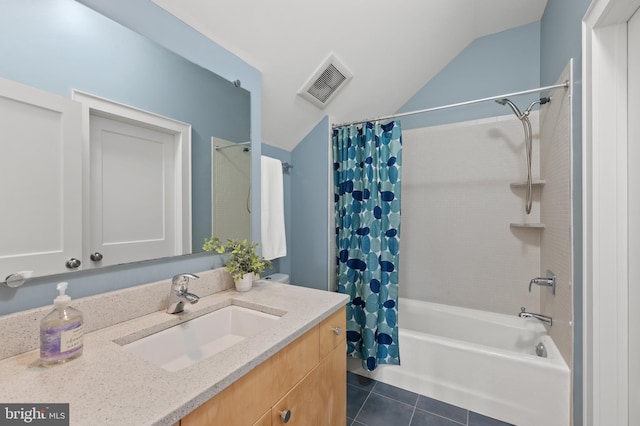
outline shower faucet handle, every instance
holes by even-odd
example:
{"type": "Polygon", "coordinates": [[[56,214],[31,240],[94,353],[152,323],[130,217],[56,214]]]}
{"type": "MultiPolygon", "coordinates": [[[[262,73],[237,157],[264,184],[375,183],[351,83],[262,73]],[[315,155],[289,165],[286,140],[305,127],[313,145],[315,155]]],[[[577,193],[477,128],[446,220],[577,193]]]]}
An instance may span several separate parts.
{"type": "Polygon", "coordinates": [[[556,292],[556,276],[552,271],[548,270],[546,272],[546,277],[537,277],[530,280],[529,287],[529,292],[531,292],[531,288],[533,284],[540,286],[550,287],[552,290],[554,296],[556,292]]]}

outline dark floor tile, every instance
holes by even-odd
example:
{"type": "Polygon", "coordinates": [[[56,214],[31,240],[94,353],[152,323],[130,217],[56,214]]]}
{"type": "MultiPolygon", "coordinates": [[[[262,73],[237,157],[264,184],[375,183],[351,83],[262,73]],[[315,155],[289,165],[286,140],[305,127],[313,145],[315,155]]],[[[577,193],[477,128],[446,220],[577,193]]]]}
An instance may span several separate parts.
{"type": "Polygon", "coordinates": [[[365,425],[362,423],[355,421],[352,424],[352,426],[368,426],[366,425],[365,425]]]}
{"type": "Polygon", "coordinates": [[[431,413],[417,409],[416,409],[411,422],[411,426],[457,426],[466,425],[466,418],[464,423],[459,423],[431,413]]]}
{"type": "Polygon", "coordinates": [[[371,393],[355,420],[369,426],[408,426],[410,422],[414,409],[414,407],[388,398],[374,393],[371,393]]]}
{"type": "Polygon", "coordinates": [[[456,406],[421,395],[418,399],[416,407],[419,409],[433,413],[460,423],[466,424],[467,420],[467,410],[456,406]]]}
{"type": "Polygon", "coordinates": [[[470,411],[469,414],[469,426],[514,426],[512,424],[495,419],[470,411]]]}
{"type": "Polygon", "coordinates": [[[375,380],[362,376],[353,373],[348,371],[347,374],[347,383],[366,390],[370,391],[374,386],[377,382],[375,380]]]}
{"type": "Polygon", "coordinates": [[[355,419],[363,404],[369,395],[369,391],[362,389],[356,387],[349,384],[347,386],[347,417],[355,419]]]}
{"type": "Polygon", "coordinates": [[[409,391],[404,389],[380,382],[377,382],[374,387],[372,391],[373,392],[410,405],[415,406],[418,398],[418,394],[409,391]]]}

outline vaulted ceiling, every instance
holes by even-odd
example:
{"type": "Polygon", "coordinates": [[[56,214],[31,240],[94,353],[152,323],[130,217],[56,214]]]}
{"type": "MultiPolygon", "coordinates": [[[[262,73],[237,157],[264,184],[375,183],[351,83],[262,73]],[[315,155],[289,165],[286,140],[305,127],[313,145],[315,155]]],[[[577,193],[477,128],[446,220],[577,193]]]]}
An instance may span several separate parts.
{"type": "Polygon", "coordinates": [[[291,151],[326,114],[335,122],[393,114],[461,51],[476,38],[540,20],[548,0],[407,0],[400,2],[377,0],[325,0],[321,2],[293,0],[152,0],[157,4],[262,72],[262,142],[291,151]],[[296,94],[300,88],[331,53],[340,59],[354,76],[325,108],[321,109],[296,94]]]}

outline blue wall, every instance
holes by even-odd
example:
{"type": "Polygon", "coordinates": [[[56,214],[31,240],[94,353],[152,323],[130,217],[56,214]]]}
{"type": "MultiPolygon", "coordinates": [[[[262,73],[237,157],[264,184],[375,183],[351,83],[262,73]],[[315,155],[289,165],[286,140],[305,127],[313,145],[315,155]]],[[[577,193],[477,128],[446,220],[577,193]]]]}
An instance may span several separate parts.
{"type": "Polygon", "coordinates": [[[329,220],[328,215],[330,202],[333,207],[333,199],[329,195],[329,166],[330,162],[329,149],[330,145],[329,134],[330,123],[329,118],[325,116],[316,126],[296,147],[292,152],[292,162],[294,167],[291,171],[292,182],[291,189],[292,208],[291,225],[291,283],[307,287],[326,290],[328,286],[328,234],[329,226],[333,227],[333,215],[329,220]]]}
{"type": "Polygon", "coordinates": [[[540,78],[543,85],[553,84],[566,65],[570,58],[574,58],[574,80],[572,104],[573,112],[573,139],[572,143],[573,169],[573,209],[574,281],[573,285],[574,295],[574,349],[573,372],[574,376],[573,399],[574,425],[583,425],[583,353],[582,349],[583,337],[583,277],[582,270],[583,266],[582,215],[583,190],[582,185],[582,38],[582,19],[591,2],[590,0],[548,0],[544,15],[541,21],[541,59],[540,78]]]}
{"type": "MultiPolygon", "coordinates": [[[[0,50],[4,59],[0,62],[0,75],[67,96],[71,87],[180,119],[185,109],[197,109],[196,122],[216,123],[213,133],[206,127],[199,136],[193,119],[185,120],[194,123],[194,134],[209,144],[209,136],[214,135],[238,141],[253,140],[252,159],[254,166],[252,177],[252,187],[259,187],[261,76],[259,72],[148,0],[87,1],[83,3],[97,3],[103,14],[121,20],[123,24],[151,39],[153,43],[71,0],[6,0],[0,6],[0,50]],[[214,106],[197,104],[208,100],[202,98],[210,96],[225,97],[225,90],[237,90],[224,78],[232,81],[240,78],[250,103],[251,119],[237,135],[231,130],[237,121],[235,114],[225,115],[230,110],[247,117],[246,105],[241,112],[232,104],[216,110],[214,106]],[[162,110],[152,108],[164,94],[150,88],[137,96],[120,83],[124,75],[140,77],[137,84],[144,89],[150,80],[163,80],[174,104],[162,110]],[[83,50],[80,57],[61,52],[59,48],[63,42],[72,42],[75,48],[102,46],[112,60],[103,70],[97,69],[97,58],[83,50]],[[77,74],[80,82],[67,82],[51,78],[52,69],[77,74]],[[185,68],[186,61],[159,48],[157,43],[222,77],[213,77],[198,67],[185,68]],[[211,90],[196,94],[187,80],[211,79],[217,82],[207,80],[211,90]],[[32,61],[33,66],[18,71],[10,58],[32,61]],[[129,49],[144,46],[151,46],[148,54],[135,56],[129,49]],[[103,27],[115,32],[107,40],[96,33],[103,27]],[[157,60],[156,66],[150,68],[140,59],[149,60],[148,56],[157,60]],[[54,62],[45,67],[42,62],[48,55],[54,62]],[[188,98],[182,97],[181,90],[190,91],[188,98]],[[223,116],[222,123],[215,118],[219,113],[223,116]],[[38,37],[31,46],[28,40],[38,37]],[[101,83],[95,82],[96,73],[101,83]],[[250,134],[245,132],[250,125],[250,134]]],[[[56,293],[55,284],[61,280],[70,281],[69,293],[74,298],[86,296],[168,278],[177,273],[203,270],[220,266],[219,256],[199,254],[33,279],[17,290],[0,285],[0,315],[49,304],[56,293]]],[[[259,240],[260,230],[259,215],[251,220],[253,240],[259,240]]],[[[252,211],[260,211],[260,197],[252,197],[252,211]]],[[[194,212],[197,220],[210,218],[210,213],[194,212]]],[[[200,157],[210,157],[200,151],[200,157]]]]}
{"type": "MultiPolygon", "coordinates": [[[[291,247],[292,241],[291,237],[292,233],[291,224],[291,193],[292,169],[287,173],[283,173],[284,198],[285,226],[287,249],[287,257],[276,259],[272,261],[272,270],[265,271],[265,275],[274,272],[278,272],[291,274],[291,262],[292,252],[291,247]]],[[[284,163],[292,164],[292,156],[291,152],[263,143],[262,146],[262,155],[278,159],[284,163]]]]}
{"type": "MultiPolygon", "coordinates": [[[[479,38],[471,43],[398,110],[397,113],[418,110],[531,89],[539,87],[540,64],[539,60],[540,44],[540,23],[537,22],[479,38]]],[[[492,102],[484,102],[478,104],[411,116],[401,118],[403,130],[509,114],[510,109],[492,102]]],[[[539,96],[532,94],[511,99],[523,109],[539,96]]]]}

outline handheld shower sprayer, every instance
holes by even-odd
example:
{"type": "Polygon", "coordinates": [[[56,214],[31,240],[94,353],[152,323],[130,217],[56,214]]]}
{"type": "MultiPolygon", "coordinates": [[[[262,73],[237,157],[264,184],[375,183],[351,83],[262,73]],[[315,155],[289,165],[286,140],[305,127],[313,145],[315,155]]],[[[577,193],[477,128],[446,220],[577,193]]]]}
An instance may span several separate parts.
{"type": "Polygon", "coordinates": [[[532,207],[532,174],[531,170],[532,156],[532,133],[531,124],[528,116],[535,105],[542,105],[550,102],[550,97],[541,97],[540,99],[533,102],[527,108],[523,114],[516,105],[507,98],[496,99],[498,100],[494,101],[501,105],[508,105],[521,122],[523,125],[525,136],[525,142],[527,166],[527,174],[526,201],[525,210],[527,214],[530,214],[532,207]]]}
{"type": "Polygon", "coordinates": [[[523,119],[523,115],[516,105],[508,99],[504,98],[494,101],[501,105],[508,105],[512,110],[517,117],[521,120],[523,119]]]}

